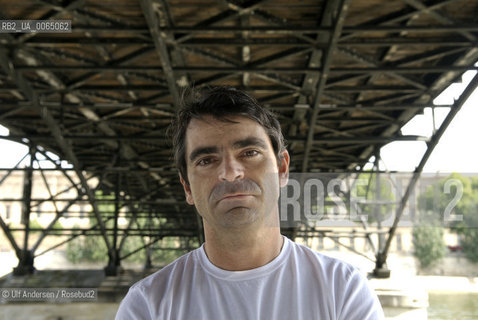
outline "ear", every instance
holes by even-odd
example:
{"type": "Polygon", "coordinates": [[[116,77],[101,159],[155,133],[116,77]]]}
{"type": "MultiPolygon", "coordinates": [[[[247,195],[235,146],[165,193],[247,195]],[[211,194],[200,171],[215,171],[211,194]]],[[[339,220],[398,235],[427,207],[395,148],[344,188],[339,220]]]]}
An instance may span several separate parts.
{"type": "Polygon", "coordinates": [[[284,150],[281,154],[279,161],[279,177],[280,187],[284,187],[287,184],[289,175],[289,166],[290,158],[287,150],[284,150]]]}
{"type": "Polygon", "coordinates": [[[186,202],[190,205],[194,205],[194,201],[192,195],[192,194],[189,183],[183,179],[182,175],[180,174],[179,173],[180,183],[182,184],[185,194],[186,198],[186,202]]]}

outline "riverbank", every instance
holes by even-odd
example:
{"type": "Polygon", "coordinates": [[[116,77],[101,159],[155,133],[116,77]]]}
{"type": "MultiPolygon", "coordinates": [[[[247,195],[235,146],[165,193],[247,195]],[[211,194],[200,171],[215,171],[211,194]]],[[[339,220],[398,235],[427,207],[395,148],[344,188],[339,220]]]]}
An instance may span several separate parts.
{"type": "Polygon", "coordinates": [[[478,277],[461,277],[439,276],[424,276],[420,275],[413,278],[413,281],[416,281],[418,285],[424,288],[429,292],[444,293],[478,293],[478,277]]]}

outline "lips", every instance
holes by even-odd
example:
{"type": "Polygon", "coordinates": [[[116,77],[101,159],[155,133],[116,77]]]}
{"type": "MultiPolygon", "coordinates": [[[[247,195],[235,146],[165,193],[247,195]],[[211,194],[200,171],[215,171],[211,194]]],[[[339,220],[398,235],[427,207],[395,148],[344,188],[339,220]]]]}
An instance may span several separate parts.
{"type": "Polygon", "coordinates": [[[227,195],[221,198],[219,201],[228,200],[242,200],[253,195],[249,194],[233,194],[231,195],[227,195]]]}
{"type": "Polygon", "coordinates": [[[249,179],[240,179],[232,182],[228,181],[222,181],[215,186],[212,191],[209,198],[211,202],[216,203],[227,199],[232,200],[234,199],[239,200],[243,197],[258,195],[260,195],[262,191],[261,190],[257,183],[249,179]]]}

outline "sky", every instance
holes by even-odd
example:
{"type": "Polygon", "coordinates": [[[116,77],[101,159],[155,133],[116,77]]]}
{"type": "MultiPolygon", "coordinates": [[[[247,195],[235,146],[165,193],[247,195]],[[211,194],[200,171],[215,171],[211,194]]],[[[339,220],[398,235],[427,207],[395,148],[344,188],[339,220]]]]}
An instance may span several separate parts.
{"type": "MultiPolygon", "coordinates": [[[[476,139],[478,138],[478,88],[464,104],[447,129],[432,153],[424,168],[423,172],[429,172],[434,173],[438,172],[447,173],[453,172],[468,173],[478,173],[478,151],[476,139]]],[[[400,171],[413,171],[418,164],[426,150],[425,142],[392,142],[381,149],[381,156],[386,169],[400,171]]],[[[417,115],[402,128],[402,135],[414,135],[431,136],[433,125],[431,108],[426,108],[423,115],[417,115]]],[[[435,105],[451,104],[457,99],[476,73],[476,71],[467,71],[462,78],[462,83],[456,83],[451,85],[433,101],[435,105]]],[[[449,108],[435,108],[435,127],[439,126],[449,112],[449,108]]]]}
{"type": "MultiPolygon", "coordinates": [[[[476,140],[478,136],[478,88],[465,103],[443,135],[424,168],[424,172],[434,173],[438,172],[445,173],[455,172],[466,173],[478,173],[478,149],[476,140]]],[[[413,171],[418,164],[426,149],[425,142],[392,142],[382,148],[381,153],[382,160],[381,169],[396,171],[413,171]]],[[[0,168],[7,168],[12,167],[28,152],[27,148],[23,145],[0,138],[0,168]]],[[[431,108],[426,108],[423,115],[417,115],[402,128],[402,134],[409,135],[431,136],[433,124],[431,108]]],[[[477,71],[467,71],[462,78],[462,83],[455,83],[451,85],[434,101],[434,105],[443,104],[452,104],[454,98],[456,100],[477,71]]],[[[438,127],[446,116],[449,110],[448,108],[435,108],[435,126],[438,127]]],[[[0,135],[8,135],[8,129],[0,125],[0,135]]]]}

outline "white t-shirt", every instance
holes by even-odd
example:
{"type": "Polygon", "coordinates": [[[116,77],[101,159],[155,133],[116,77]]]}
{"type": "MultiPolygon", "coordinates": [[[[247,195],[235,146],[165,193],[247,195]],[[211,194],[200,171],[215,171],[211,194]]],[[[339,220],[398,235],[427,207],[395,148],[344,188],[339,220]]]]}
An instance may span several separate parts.
{"type": "Polygon", "coordinates": [[[247,319],[342,319],[349,320],[384,319],[383,312],[376,294],[370,289],[366,280],[355,268],[339,260],[322,255],[304,246],[299,245],[286,238],[280,254],[273,261],[259,268],[243,271],[226,271],[215,266],[207,259],[203,246],[181,257],[169,265],[133,285],[122,302],[116,316],[116,320],[151,319],[202,319],[206,320],[247,319]]]}

